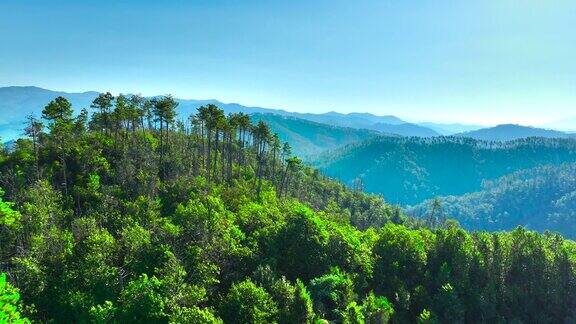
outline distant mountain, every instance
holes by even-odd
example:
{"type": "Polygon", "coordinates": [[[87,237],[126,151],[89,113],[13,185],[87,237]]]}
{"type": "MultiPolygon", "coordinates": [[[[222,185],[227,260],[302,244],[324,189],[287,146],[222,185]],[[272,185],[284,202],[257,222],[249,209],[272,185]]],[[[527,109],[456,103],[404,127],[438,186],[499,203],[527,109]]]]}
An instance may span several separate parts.
{"type": "Polygon", "coordinates": [[[313,164],[327,175],[338,178],[351,186],[356,179],[361,179],[365,191],[383,194],[388,201],[405,205],[413,205],[436,196],[459,195],[480,190],[482,181],[494,179],[518,170],[549,164],[558,164],[566,162],[576,162],[576,141],[572,139],[554,139],[532,138],[506,142],[486,142],[463,137],[435,137],[431,138],[397,137],[378,137],[364,142],[350,145],[322,155],[313,164]]]}
{"type": "Polygon", "coordinates": [[[392,124],[381,123],[377,123],[370,126],[369,129],[378,131],[382,133],[395,134],[403,136],[429,137],[440,136],[440,134],[432,129],[428,128],[415,124],[408,123],[392,124]]]}
{"type": "MultiPolygon", "coordinates": [[[[208,100],[178,99],[179,104],[178,111],[181,118],[185,118],[196,111],[198,107],[210,103],[216,104],[227,113],[243,112],[249,114],[274,114],[282,116],[289,116],[334,126],[361,129],[372,129],[386,134],[391,133],[406,136],[435,136],[439,133],[425,127],[408,123],[394,116],[379,116],[367,113],[355,113],[343,114],[335,112],[330,112],[322,114],[298,113],[277,109],[244,106],[236,103],[223,103],[214,99],[208,100]]],[[[11,139],[21,136],[24,122],[27,115],[32,114],[40,115],[43,108],[48,102],[58,96],[62,96],[70,100],[77,112],[83,108],[88,108],[98,93],[93,91],[80,93],[71,93],[48,90],[36,87],[25,87],[16,86],[0,88],[0,138],[11,139]]]]}
{"type": "Polygon", "coordinates": [[[374,124],[384,124],[397,125],[407,123],[396,116],[379,116],[368,113],[353,113],[345,114],[334,112],[329,112],[322,114],[298,113],[294,113],[294,116],[300,118],[331,125],[346,127],[371,129],[374,124]]]}
{"type": "MultiPolygon", "coordinates": [[[[547,230],[557,231],[570,238],[576,238],[576,164],[564,164],[557,166],[544,166],[515,172],[493,181],[486,181],[480,191],[459,196],[449,196],[440,198],[441,204],[441,213],[448,217],[457,219],[467,229],[494,231],[514,229],[518,224],[534,230],[542,231],[547,230]]],[[[414,207],[408,208],[407,212],[411,215],[419,217],[427,217],[431,211],[432,201],[427,201],[414,207]]]]}
{"type": "Polygon", "coordinates": [[[533,137],[556,138],[563,138],[570,137],[570,135],[566,133],[554,130],[538,128],[513,124],[504,124],[493,127],[480,129],[475,131],[471,131],[458,134],[456,135],[459,136],[468,137],[480,140],[493,141],[506,141],[524,138],[533,137]]]}
{"type": "Polygon", "coordinates": [[[185,116],[196,111],[199,106],[209,103],[216,104],[227,113],[236,112],[267,114],[273,114],[281,116],[287,116],[322,124],[339,127],[373,130],[385,134],[391,134],[405,136],[417,136],[422,137],[439,136],[439,133],[429,128],[415,124],[408,123],[395,116],[379,116],[367,113],[353,113],[345,114],[334,112],[319,114],[288,112],[283,110],[254,107],[248,107],[233,103],[229,104],[224,103],[214,100],[186,100],[178,99],[180,104],[179,109],[180,114],[185,116]]]}
{"type": "Polygon", "coordinates": [[[472,125],[456,123],[442,123],[426,122],[422,122],[417,124],[429,128],[437,132],[442,135],[453,135],[459,133],[467,132],[477,130],[485,127],[484,126],[476,125],[472,125]]]}
{"type": "Polygon", "coordinates": [[[327,150],[335,149],[352,143],[359,142],[381,135],[380,133],[370,130],[333,126],[306,120],[289,116],[283,116],[272,114],[251,114],[252,121],[264,120],[274,132],[278,133],[280,139],[284,142],[290,143],[295,154],[307,160],[316,159],[317,155],[327,150]]]}
{"type": "Polygon", "coordinates": [[[89,107],[91,102],[99,94],[96,92],[70,93],[48,90],[33,86],[19,87],[13,86],[11,87],[0,87],[0,138],[5,139],[13,139],[22,135],[25,120],[27,115],[34,114],[39,117],[44,106],[53,99],[58,96],[63,96],[70,100],[73,106],[78,110],[89,107]]]}

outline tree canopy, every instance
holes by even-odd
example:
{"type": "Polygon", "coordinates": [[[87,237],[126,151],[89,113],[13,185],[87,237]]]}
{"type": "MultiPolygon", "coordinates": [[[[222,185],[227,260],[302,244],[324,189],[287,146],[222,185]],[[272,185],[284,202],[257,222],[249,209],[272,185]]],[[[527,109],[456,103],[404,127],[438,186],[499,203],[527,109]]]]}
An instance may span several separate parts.
{"type": "Polygon", "coordinates": [[[187,323],[306,323],[329,321],[340,323],[481,322],[568,322],[576,320],[576,243],[553,233],[539,234],[519,227],[510,232],[467,232],[452,221],[438,221],[432,226],[406,216],[379,197],[352,190],[305,165],[262,123],[253,123],[243,114],[224,115],[217,106],[205,106],[187,120],[177,120],[173,113],[177,106],[169,96],[150,100],[135,96],[104,96],[93,103],[99,109],[91,116],[53,113],[70,105],[60,98],[50,103],[45,110],[46,129],[38,124],[28,138],[19,139],[11,151],[0,150],[0,184],[4,193],[0,201],[0,273],[0,309],[9,319],[28,318],[34,321],[117,323],[134,322],[187,323]],[[68,127],[51,127],[60,121],[68,127]]]}

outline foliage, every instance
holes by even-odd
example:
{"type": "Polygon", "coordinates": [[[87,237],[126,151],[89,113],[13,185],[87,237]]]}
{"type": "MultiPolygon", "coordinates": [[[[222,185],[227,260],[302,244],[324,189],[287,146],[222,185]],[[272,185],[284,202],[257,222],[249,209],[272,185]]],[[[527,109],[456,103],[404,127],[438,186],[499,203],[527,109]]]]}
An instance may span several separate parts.
{"type": "Polygon", "coordinates": [[[2,198],[4,192],[0,187],[0,224],[8,226],[17,226],[21,216],[19,212],[13,209],[13,203],[3,201],[2,198]]]}
{"type": "MultiPolygon", "coordinates": [[[[460,196],[450,196],[439,199],[444,215],[458,220],[463,227],[471,229],[493,230],[512,230],[519,222],[532,229],[543,232],[547,230],[557,231],[570,238],[576,238],[576,163],[556,165],[549,165],[515,172],[492,181],[484,181],[481,191],[470,193],[460,196]]],[[[415,216],[425,216],[431,214],[432,205],[430,200],[410,208],[406,211],[415,216]]]]}
{"type": "Polygon", "coordinates": [[[328,175],[335,177],[350,185],[357,179],[361,179],[365,191],[382,194],[388,201],[404,205],[414,205],[437,196],[459,195],[480,190],[484,180],[493,180],[513,172],[544,165],[576,162],[576,141],[569,138],[525,138],[507,142],[475,140],[463,137],[433,137],[429,138],[409,137],[379,137],[350,145],[318,157],[314,163],[319,169],[328,175]]]}
{"type": "Polygon", "coordinates": [[[175,119],[176,102],[168,96],[151,101],[137,96],[115,97],[104,93],[93,104],[95,111],[89,122],[85,114],[71,117],[68,104],[59,98],[45,108],[48,131],[35,123],[29,138],[18,139],[13,150],[0,152],[0,185],[6,191],[1,201],[0,246],[0,268],[20,291],[22,303],[17,303],[14,288],[8,288],[9,311],[18,309],[30,319],[41,322],[77,322],[120,323],[127,322],[196,323],[248,322],[307,323],[331,321],[347,323],[460,322],[563,322],[576,318],[576,243],[551,233],[540,234],[521,228],[506,233],[468,232],[451,222],[427,228],[378,197],[350,189],[306,166],[263,123],[253,124],[243,113],[226,116],[215,106],[205,106],[187,120],[175,119]]]}
{"type": "Polygon", "coordinates": [[[6,274],[1,272],[0,277],[0,323],[29,323],[30,321],[26,318],[21,316],[20,312],[18,310],[18,304],[20,297],[18,289],[12,286],[11,284],[7,282],[6,274]]]}
{"type": "Polygon", "coordinates": [[[223,303],[221,312],[223,318],[226,323],[270,323],[275,319],[277,311],[277,305],[268,293],[262,288],[257,286],[249,279],[232,285],[223,303]]]}

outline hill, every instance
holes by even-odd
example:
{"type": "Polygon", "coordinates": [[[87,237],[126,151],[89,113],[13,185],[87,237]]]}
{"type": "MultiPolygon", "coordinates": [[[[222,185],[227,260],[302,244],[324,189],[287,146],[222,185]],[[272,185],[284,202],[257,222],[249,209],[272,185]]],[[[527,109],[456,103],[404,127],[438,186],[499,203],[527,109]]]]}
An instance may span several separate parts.
{"type": "Polygon", "coordinates": [[[530,138],[507,142],[488,142],[459,137],[410,138],[379,137],[365,142],[347,146],[319,157],[314,165],[328,175],[335,177],[350,185],[357,179],[361,180],[363,188],[369,192],[382,194],[390,202],[412,205],[436,196],[457,195],[480,190],[482,181],[488,179],[494,179],[515,171],[547,164],[557,164],[576,161],[576,141],[569,139],[554,139],[530,138]]]}
{"type": "Polygon", "coordinates": [[[379,116],[368,113],[350,113],[346,114],[335,112],[328,112],[323,114],[301,113],[297,113],[293,116],[312,121],[336,126],[358,128],[368,128],[372,125],[379,123],[394,125],[406,123],[405,121],[395,116],[387,115],[389,116],[379,116]]]}
{"type": "Polygon", "coordinates": [[[407,123],[393,124],[379,123],[375,123],[368,128],[371,129],[376,130],[384,134],[394,134],[402,136],[428,137],[440,136],[440,134],[432,129],[415,124],[407,123]]]}
{"type": "Polygon", "coordinates": [[[290,143],[295,154],[302,157],[307,160],[313,159],[326,150],[336,149],[352,143],[361,141],[378,136],[379,132],[363,129],[358,129],[347,127],[341,127],[328,125],[288,116],[283,116],[272,114],[251,114],[252,120],[257,121],[263,120],[268,124],[273,132],[277,133],[282,141],[290,143]]]}
{"type": "Polygon", "coordinates": [[[168,96],[152,101],[154,124],[133,116],[144,116],[148,101],[127,109],[123,101],[113,103],[113,109],[87,119],[82,115],[74,117],[69,102],[61,97],[51,103],[46,111],[47,128],[38,127],[34,136],[17,140],[12,152],[0,150],[0,215],[0,320],[15,321],[22,316],[41,323],[327,323],[425,323],[516,322],[539,323],[574,322],[576,303],[576,243],[555,234],[542,235],[520,227],[508,233],[468,232],[451,222],[428,228],[378,197],[350,189],[304,165],[294,155],[282,160],[269,128],[264,122],[250,124],[242,115],[225,116],[223,111],[212,105],[203,106],[190,124],[181,127],[174,118],[176,102],[168,96]]]}
{"type": "Polygon", "coordinates": [[[10,87],[0,87],[0,138],[6,140],[14,139],[20,137],[22,134],[23,125],[28,115],[35,114],[38,118],[46,103],[59,96],[65,96],[78,110],[85,107],[89,107],[91,102],[98,94],[97,92],[69,93],[57,91],[53,91],[31,86],[22,87],[12,86],[10,87]]]}
{"type": "MultiPolygon", "coordinates": [[[[519,225],[542,232],[546,230],[557,231],[570,238],[576,238],[576,164],[564,164],[555,166],[544,166],[515,172],[495,180],[484,182],[480,191],[459,196],[441,197],[441,212],[446,216],[456,219],[466,228],[470,229],[495,231],[512,229],[519,225]]],[[[417,206],[409,208],[408,213],[420,217],[425,217],[431,213],[433,201],[427,201],[417,206]]]]}
{"type": "Polygon", "coordinates": [[[555,138],[563,138],[570,137],[569,134],[559,131],[512,124],[505,124],[492,127],[457,134],[456,136],[468,137],[480,140],[491,141],[506,141],[524,138],[532,137],[555,138]]]}
{"type": "Polygon", "coordinates": [[[379,116],[367,113],[354,113],[344,114],[333,112],[322,114],[309,114],[293,113],[292,116],[308,120],[335,126],[362,129],[374,130],[384,134],[391,134],[403,136],[413,136],[428,137],[441,135],[439,133],[427,127],[420,125],[407,122],[395,116],[379,116]]]}
{"type": "Polygon", "coordinates": [[[443,123],[425,122],[421,122],[417,124],[429,128],[439,133],[439,134],[447,136],[465,132],[478,130],[485,127],[478,125],[472,125],[456,123],[443,123]]]}

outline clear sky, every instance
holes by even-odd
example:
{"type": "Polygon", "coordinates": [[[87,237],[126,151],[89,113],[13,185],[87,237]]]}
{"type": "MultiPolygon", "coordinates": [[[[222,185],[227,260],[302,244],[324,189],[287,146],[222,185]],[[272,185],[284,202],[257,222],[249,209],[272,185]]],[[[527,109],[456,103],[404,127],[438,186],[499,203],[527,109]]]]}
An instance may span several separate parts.
{"type": "Polygon", "coordinates": [[[535,124],[576,117],[576,0],[467,0],[283,1],[262,0],[248,1],[57,1],[0,0],[0,86],[33,85],[63,91],[108,90],[115,92],[137,92],[147,95],[170,93],[178,97],[201,99],[214,98],[224,101],[304,112],[357,111],[396,115],[410,120],[453,121],[484,124],[507,122],[535,124]]]}

